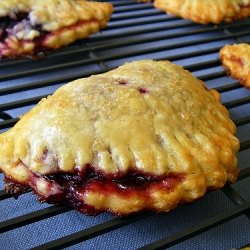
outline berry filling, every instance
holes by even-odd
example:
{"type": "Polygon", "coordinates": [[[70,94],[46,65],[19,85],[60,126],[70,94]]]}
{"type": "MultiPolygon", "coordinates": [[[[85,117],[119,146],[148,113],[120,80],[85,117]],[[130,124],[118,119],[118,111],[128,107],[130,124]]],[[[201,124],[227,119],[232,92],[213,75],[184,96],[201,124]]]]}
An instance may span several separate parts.
{"type": "Polygon", "coordinates": [[[29,21],[28,20],[28,13],[20,13],[17,15],[11,16],[13,17],[7,16],[9,17],[4,17],[0,18],[0,41],[3,42],[9,36],[9,32],[19,23],[23,20],[29,21]]]}
{"type": "Polygon", "coordinates": [[[170,175],[166,177],[152,176],[140,173],[134,172],[127,173],[125,176],[111,179],[111,176],[105,176],[94,171],[92,166],[86,167],[86,172],[78,172],[70,174],[60,173],[40,176],[34,173],[29,170],[29,177],[24,183],[20,184],[11,178],[5,176],[5,190],[16,198],[22,193],[26,191],[30,188],[38,195],[40,201],[55,204],[63,204],[71,206],[76,210],[88,215],[96,215],[108,210],[106,207],[96,207],[86,202],[84,199],[92,194],[98,194],[99,196],[110,197],[114,196],[124,200],[137,197],[141,199],[147,199],[153,193],[164,190],[164,192],[169,193],[173,191],[177,185],[179,185],[185,178],[183,174],[174,175],[170,175]]]}
{"type": "Polygon", "coordinates": [[[42,30],[42,25],[37,25],[33,26],[29,19],[28,13],[21,12],[16,14],[12,14],[11,16],[5,17],[0,18],[0,53],[1,57],[10,57],[14,58],[20,54],[30,54],[31,52],[38,55],[39,53],[43,52],[45,53],[47,49],[41,43],[48,33],[48,32],[42,30]]]}

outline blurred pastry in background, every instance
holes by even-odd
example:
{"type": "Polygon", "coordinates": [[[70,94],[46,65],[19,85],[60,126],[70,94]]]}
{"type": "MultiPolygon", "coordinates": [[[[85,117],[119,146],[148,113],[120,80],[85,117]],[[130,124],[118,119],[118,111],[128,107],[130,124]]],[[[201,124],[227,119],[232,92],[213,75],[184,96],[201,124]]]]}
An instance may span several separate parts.
{"type": "Polygon", "coordinates": [[[84,0],[45,0],[41,1],[37,0],[8,0],[10,1],[0,0],[0,58],[31,58],[35,59],[43,57],[50,51],[55,50],[68,45],[77,40],[83,39],[105,27],[110,18],[113,11],[113,7],[110,3],[92,2],[87,2],[84,0]]]}
{"type": "MultiPolygon", "coordinates": [[[[154,6],[164,11],[169,14],[171,14],[187,19],[191,20],[197,23],[204,24],[212,23],[217,24],[224,22],[230,22],[241,19],[247,18],[250,14],[250,0],[184,0],[186,1],[180,0],[154,0],[154,6]]],[[[140,0],[140,1],[149,2],[146,0],[140,0]]]]}
{"type": "Polygon", "coordinates": [[[230,45],[228,44],[223,47],[220,49],[219,54],[222,65],[225,69],[228,75],[230,75],[234,78],[238,80],[240,84],[241,84],[247,88],[250,89],[250,45],[246,43],[238,43],[240,44],[236,44],[230,45]]]}

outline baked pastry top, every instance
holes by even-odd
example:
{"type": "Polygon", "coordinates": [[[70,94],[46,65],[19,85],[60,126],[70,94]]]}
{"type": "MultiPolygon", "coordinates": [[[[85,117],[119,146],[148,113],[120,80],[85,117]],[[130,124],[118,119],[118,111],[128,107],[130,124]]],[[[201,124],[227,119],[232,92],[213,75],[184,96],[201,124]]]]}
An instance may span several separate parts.
{"type": "Polygon", "coordinates": [[[1,25],[0,42],[0,57],[14,58],[23,56],[26,57],[31,57],[44,51],[57,49],[80,39],[86,38],[91,34],[98,32],[102,28],[106,27],[106,24],[109,20],[113,10],[113,6],[109,3],[93,2],[87,2],[84,0],[45,0],[41,1],[37,0],[0,0],[0,21],[1,25]]]}
{"type": "Polygon", "coordinates": [[[185,19],[189,19],[195,22],[203,24],[212,23],[218,24],[222,22],[230,22],[241,19],[247,18],[250,14],[250,0],[184,0],[186,1],[180,0],[155,0],[154,5],[155,7],[167,12],[168,14],[172,14],[181,17],[185,19]]]}
{"type": "Polygon", "coordinates": [[[241,44],[225,45],[225,46],[221,48],[219,53],[222,64],[226,70],[227,74],[230,75],[239,81],[239,83],[246,87],[246,88],[250,88],[250,45],[245,43],[239,43],[241,44]]]}
{"type": "Polygon", "coordinates": [[[228,181],[233,183],[237,178],[238,172],[236,155],[239,148],[239,140],[234,136],[236,128],[224,106],[219,102],[219,94],[214,90],[208,90],[203,83],[181,67],[166,61],[143,60],[129,63],[109,72],[74,81],[59,88],[53,95],[41,100],[38,105],[22,116],[17,124],[8,131],[0,135],[0,169],[5,173],[6,190],[17,196],[28,186],[38,195],[41,201],[67,204],[86,214],[97,214],[107,210],[117,215],[126,215],[144,210],[153,210],[159,212],[168,212],[180,203],[191,202],[203,196],[207,189],[219,189],[228,181]]]}

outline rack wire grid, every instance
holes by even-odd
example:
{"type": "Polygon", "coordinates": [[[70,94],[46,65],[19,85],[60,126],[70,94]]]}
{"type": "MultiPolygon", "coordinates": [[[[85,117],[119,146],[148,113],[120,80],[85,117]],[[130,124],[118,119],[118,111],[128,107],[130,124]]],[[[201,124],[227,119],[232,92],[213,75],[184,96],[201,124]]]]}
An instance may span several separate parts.
{"type": "Polygon", "coordinates": [[[181,65],[203,81],[209,88],[213,88],[220,92],[222,104],[229,110],[230,116],[237,126],[237,136],[240,140],[240,150],[238,154],[238,165],[241,170],[237,181],[233,184],[227,184],[220,190],[209,192],[200,200],[188,205],[182,205],[173,211],[163,214],[145,213],[122,219],[117,218],[107,213],[94,217],[84,215],[66,206],[56,206],[38,203],[36,197],[30,193],[26,193],[15,200],[3,191],[3,174],[0,174],[0,249],[7,249],[173,249],[238,249],[250,242],[250,194],[249,190],[250,176],[249,156],[250,152],[250,90],[245,88],[232,78],[227,76],[218,58],[218,52],[223,45],[250,41],[250,19],[215,25],[211,24],[202,25],[167,14],[155,8],[152,3],[138,3],[132,0],[110,1],[114,6],[114,12],[107,28],[85,40],[79,41],[69,46],[54,52],[40,60],[0,60],[0,133],[10,129],[18,120],[19,115],[23,114],[29,110],[38,103],[40,99],[52,93],[59,87],[69,81],[105,72],[130,61],[145,59],[164,60],[169,60],[176,64],[181,65]]]}

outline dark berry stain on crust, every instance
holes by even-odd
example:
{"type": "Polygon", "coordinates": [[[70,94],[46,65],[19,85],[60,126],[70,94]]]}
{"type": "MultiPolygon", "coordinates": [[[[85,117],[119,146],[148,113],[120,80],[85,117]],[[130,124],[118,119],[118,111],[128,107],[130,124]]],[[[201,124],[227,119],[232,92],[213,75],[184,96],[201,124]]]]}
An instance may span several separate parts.
{"type": "Polygon", "coordinates": [[[129,83],[125,80],[120,80],[122,79],[118,80],[118,83],[121,85],[125,85],[129,83]]]}
{"type": "Polygon", "coordinates": [[[150,93],[148,92],[150,91],[145,88],[139,87],[138,90],[140,93],[145,94],[150,93]]]}
{"type": "Polygon", "coordinates": [[[230,62],[231,61],[238,63],[240,66],[244,66],[245,64],[243,59],[235,56],[231,56],[230,58],[230,62]]]}

